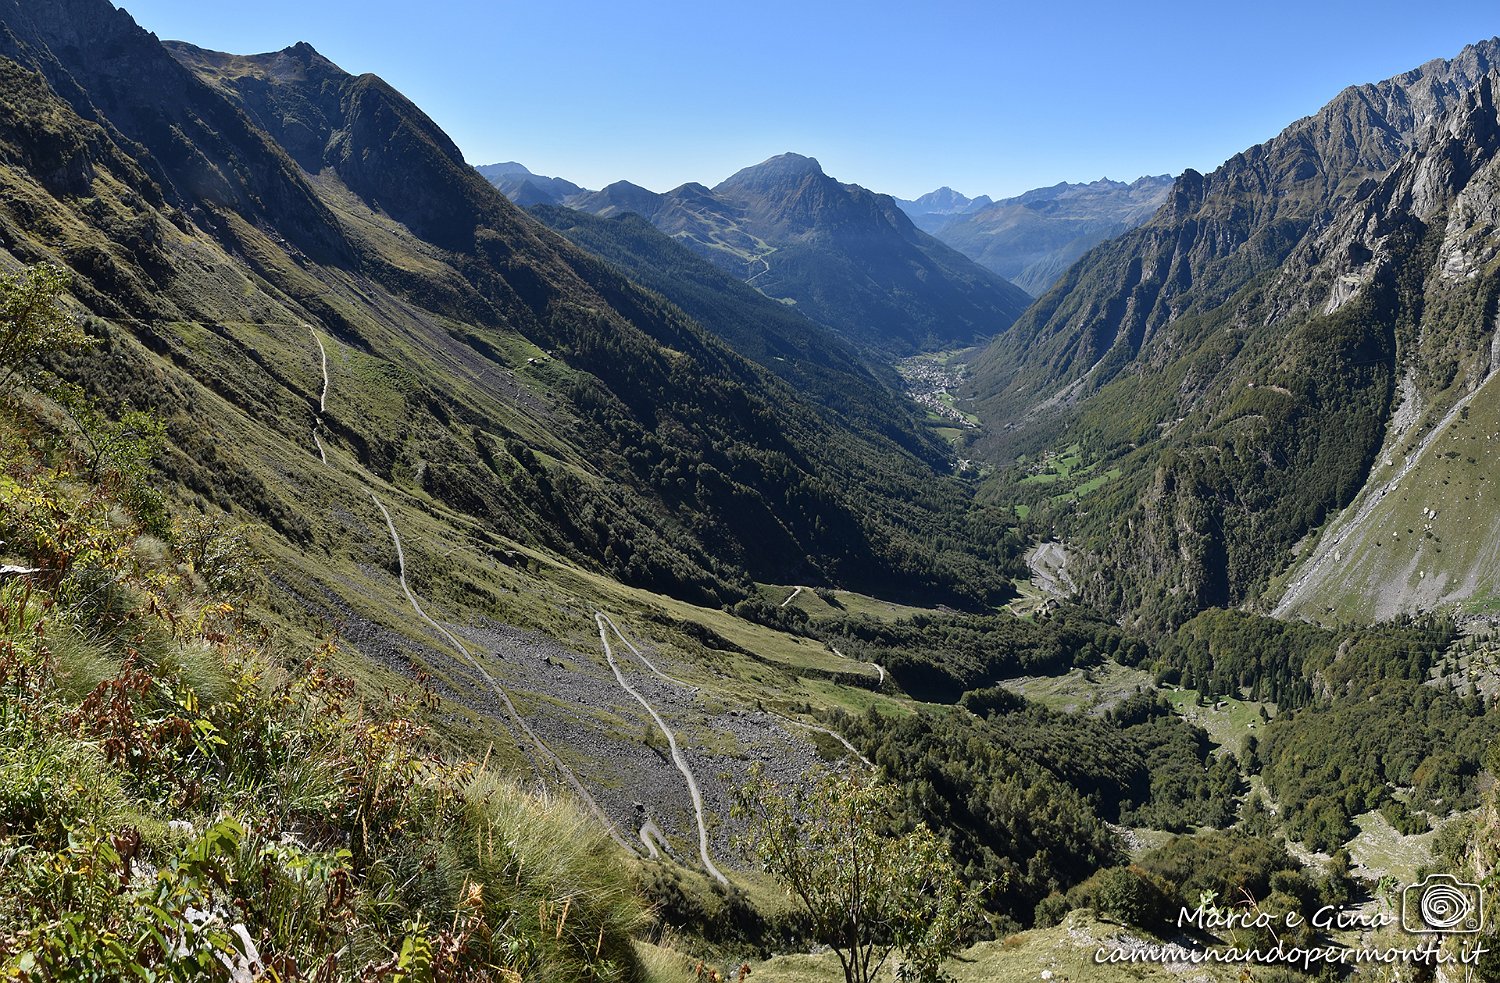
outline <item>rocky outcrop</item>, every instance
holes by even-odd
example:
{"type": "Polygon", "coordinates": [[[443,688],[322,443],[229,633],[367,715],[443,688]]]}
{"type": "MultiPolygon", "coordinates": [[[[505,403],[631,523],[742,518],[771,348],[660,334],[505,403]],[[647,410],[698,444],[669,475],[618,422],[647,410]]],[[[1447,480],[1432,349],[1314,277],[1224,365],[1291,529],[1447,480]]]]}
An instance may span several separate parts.
{"type": "Polygon", "coordinates": [[[992,418],[1011,419],[1070,382],[1088,376],[1088,387],[1097,389],[1145,352],[1162,328],[1185,314],[1217,309],[1254,279],[1278,268],[1323,219],[1358,195],[1368,179],[1382,176],[1407,152],[1437,138],[1437,122],[1477,86],[1500,54],[1500,39],[1470,46],[1452,60],[1437,60],[1384,82],[1347,88],[1319,112],[1293,124],[1271,140],[1234,156],[1207,176],[1189,170],[1179,178],[1163,207],[1145,225],[1093,251],[976,362],[976,387],[992,418]]]}

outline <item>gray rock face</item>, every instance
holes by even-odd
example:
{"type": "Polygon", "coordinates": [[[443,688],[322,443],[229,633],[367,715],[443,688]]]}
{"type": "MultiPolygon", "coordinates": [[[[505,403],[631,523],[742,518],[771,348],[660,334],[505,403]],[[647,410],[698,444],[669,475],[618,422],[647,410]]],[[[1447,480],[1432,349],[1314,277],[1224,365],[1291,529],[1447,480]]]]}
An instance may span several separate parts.
{"type": "MultiPolygon", "coordinates": [[[[1079,587],[1102,604],[1133,591],[1163,591],[1157,610],[1169,621],[1206,607],[1254,603],[1258,591],[1306,555],[1313,538],[1339,512],[1382,527],[1383,537],[1338,542],[1292,608],[1321,616],[1327,597],[1347,605],[1362,597],[1386,597],[1370,618],[1392,613],[1396,597],[1422,606],[1484,586],[1483,562],[1455,528],[1439,543],[1454,500],[1477,504],[1488,489],[1471,471],[1482,447],[1445,446],[1398,484],[1393,477],[1437,429],[1455,423],[1467,442],[1466,417],[1447,418],[1460,400],[1474,397],[1473,419],[1489,420],[1495,291],[1497,152],[1500,146],[1492,73],[1500,43],[1492,40],[1387,81],[1347,89],[1323,109],[1205,175],[1185,172],[1149,222],[1088,254],[973,366],[977,412],[993,426],[983,451],[999,456],[1086,439],[1125,464],[1113,500],[1127,506],[1058,522],[1059,532],[1095,548],[1080,566],[1079,587]],[[1423,507],[1445,515],[1433,528],[1419,517],[1423,507]],[[1427,495],[1407,500],[1420,478],[1427,495]]],[[[1487,505],[1464,512],[1479,530],[1492,528],[1487,505]]]]}
{"type": "Polygon", "coordinates": [[[1094,252],[1065,275],[1063,290],[1031,311],[977,363],[976,380],[988,396],[1011,391],[1021,398],[1002,400],[1010,411],[1087,374],[1096,388],[1138,356],[1160,329],[1191,308],[1227,297],[1256,277],[1279,267],[1328,210],[1358,195],[1366,179],[1382,177],[1409,150],[1433,142],[1440,117],[1462,103],[1500,56],[1499,39],[1469,46],[1452,60],[1437,60],[1383,82],[1350,87],[1317,113],[1294,123],[1271,140],[1236,155],[1207,176],[1190,170],[1179,177],[1162,208],[1146,223],[1094,252]]]}

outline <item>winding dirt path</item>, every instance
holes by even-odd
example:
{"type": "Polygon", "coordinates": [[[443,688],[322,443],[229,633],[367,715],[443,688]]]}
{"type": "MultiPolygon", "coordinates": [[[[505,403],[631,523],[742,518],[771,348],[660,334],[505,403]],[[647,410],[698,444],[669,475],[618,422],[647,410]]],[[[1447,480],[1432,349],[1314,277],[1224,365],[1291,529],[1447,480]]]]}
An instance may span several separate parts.
{"type": "MultiPolygon", "coordinates": [[[[537,754],[541,753],[574,790],[580,799],[603,825],[606,832],[615,842],[632,855],[639,856],[639,852],[620,834],[615,825],[571,769],[532,729],[517,709],[506,691],[461,641],[450,631],[427,614],[411,589],[406,578],[406,564],[403,545],[390,512],[373,490],[367,490],[385,520],[398,560],[398,581],[414,612],[425,622],[441,634],[481,676],[489,688],[503,704],[516,725],[532,744],[535,750],[528,750],[518,741],[544,787],[546,779],[537,754]]],[[[326,412],[326,403],[330,387],[327,352],[316,330],[305,324],[319,349],[323,383],[319,398],[319,412],[312,437],[323,463],[329,463],[317,431],[322,425],[321,413],[326,412]]]]}
{"type": "Polygon", "coordinates": [[[796,586],[792,593],[778,606],[784,608],[791,604],[800,593],[805,589],[800,586],[796,586]]]}
{"type": "Polygon", "coordinates": [[[883,687],[886,680],[886,672],[883,667],[879,664],[871,662],[858,662],[844,655],[840,650],[830,644],[828,647],[832,653],[842,659],[873,668],[876,672],[878,676],[878,686],[883,687]]]}
{"type": "Polygon", "coordinates": [[[620,686],[645,709],[667,740],[672,759],[685,780],[690,794],[698,827],[700,857],[706,870],[723,885],[728,886],[729,881],[714,864],[710,855],[703,800],[691,768],[679,747],[673,732],[651,704],[627,682],[616,659],[608,637],[607,625],[654,673],[663,678],[668,678],[647,661],[625,638],[607,615],[596,611],[595,615],[601,641],[607,661],[620,686]]]}
{"type": "Polygon", "coordinates": [[[323,383],[319,401],[319,414],[326,413],[326,404],[330,383],[327,352],[316,330],[309,325],[305,325],[311,334],[320,352],[321,366],[323,379],[323,383]]]}
{"type": "Polygon", "coordinates": [[[320,394],[318,411],[312,432],[312,438],[321,460],[325,466],[329,465],[327,454],[319,435],[319,430],[323,425],[322,414],[326,412],[326,401],[330,385],[327,352],[317,332],[309,325],[304,325],[309,331],[319,350],[322,374],[322,389],[320,394]]]}
{"type": "Polygon", "coordinates": [[[648,852],[648,859],[657,860],[662,859],[663,855],[673,856],[664,834],[658,825],[648,817],[642,825],[639,834],[641,841],[645,846],[648,852]]]}
{"type": "MultiPolygon", "coordinates": [[[[607,624],[619,641],[623,644],[654,674],[665,681],[696,694],[700,688],[663,672],[624,635],[610,616],[602,612],[596,612],[596,620],[601,620],[601,641],[603,637],[603,624],[607,624]]],[[[828,728],[815,724],[808,723],[774,711],[766,710],[767,715],[785,723],[829,736],[846,748],[850,754],[868,768],[874,769],[874,764],[842,735],[828,728]]],[[[879,671],[884,682],[884,670],[874,663],[868,663],[879,671]]],[[[631,691],[644,704],[639,695],[631,691]]],[[[646,831],[643,827],[642,834],[643,839],[646,831]]]]}
{"type": "Polygon", "coordinates": [[[757,261],[761,262],[764,265],[764,269],[749,277],[745,282],[747,285],[752,283],[757,279],[770,271],[771,267],[768,261],[763,257],[757,257],[757,261]]]}
{"type": "Polygon", "coordinates": [[[841,744],[856,758],[867,767],[873,769],[873,763],[861,753],[845,738],[840,734],[828,728],[808,723],[780,714],[772,715],[785,722],[830,736],[841,744]]]}
{"type": "Polygon", "coordinates": [[[676,678],[663,672],[628,639],[621,631],[609,615],[602,612],[596,612],[596,620],[602,618],[609,626],[620,642],[626,646],[636,658],[640,660],[653,674],[666,681],[696,694],[699,690],[699,687],[676,678]]]}
{"type": "MultiPolygon", "coordinates": [[[[504,704],[515,723],[533,745],[536,750],[546,757],[555,770],[571,785],[581,800],[604,825],[611,838],[629,852],[639,854],[619,833],[606,814],[571,769],[531,728],[516,708],[505,690],[453,633],[429,616],[422,608],[407,582],[403,547],[390,513],[372,490],[369,494],[385,518],[398,557],[398,578],[403,591],[417,615],[444,636],[482,677],[499,700],[504,704]]],[[[543,771],[535,753],[527,752],[537,776],[545,783],[543,771]]]]}
{"type": "MultiPolygon", "coordinates": [[[[370,495],[385,519],[398,558],[398,581],[415,613],[425,622],[446,638],[456,651],[480,673],[489,687],[506,706],[514,721],[523,728],[535,745],[540,746],[540,742],[530,731],[506,693],[493,677],[474,657],[468,648],[450,631],[427,614],[410,588],[406,578],[406,565],[403,545],[390,513],[374,492],[370,490],[370,495]]],[[[527,752],[539,779],[546,781],[539,761],[532,752],[527,752]]]]}

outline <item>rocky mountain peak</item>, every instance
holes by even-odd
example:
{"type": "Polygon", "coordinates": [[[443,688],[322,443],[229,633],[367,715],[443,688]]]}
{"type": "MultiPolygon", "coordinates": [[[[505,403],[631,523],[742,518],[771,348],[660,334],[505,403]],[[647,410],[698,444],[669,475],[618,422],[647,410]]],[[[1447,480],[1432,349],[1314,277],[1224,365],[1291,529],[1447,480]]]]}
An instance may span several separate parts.
{"type": "Polygon", "coordinates": [[[947,186],[944,186],[921,196],[908,204],[912,206],[909,211],[925,214],[930,213],[953,213],[965,210],[975,201],[947,186]]]}
{"type": "Polygon", "coordinates": [[[818,161],[813,158],[789,152],[771,158],[756,165],[742,169],[712,189],[718,194],[768,194],[805,181],[810,178],[827,179],[818,161]]]}
{"type": "Polygon", "coordinates": [[[482,175],[492,179],[511,176],[520,177],[528,177],[535,176],[528,168],[519,162],[508,161],[485,165],[481,165],[476,168],[482,175]]]}
{"type": "Polygon", "coordinates": [[[1178,178],[1169,194],[1168,207],[1173,217],[1185,217],[1198,209],[1202,204],[1205,187],[1205,177],[1199,172],[1189,167],[1178,178]]]}

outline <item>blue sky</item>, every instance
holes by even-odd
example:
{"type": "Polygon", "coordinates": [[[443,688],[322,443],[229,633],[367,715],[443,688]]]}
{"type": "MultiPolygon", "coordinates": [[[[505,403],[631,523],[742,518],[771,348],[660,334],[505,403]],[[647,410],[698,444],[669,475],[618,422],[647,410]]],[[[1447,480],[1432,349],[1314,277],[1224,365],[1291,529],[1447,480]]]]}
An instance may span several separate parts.
{"type": "Polygon", "coordinates": [[[1114,3],[834,2],[791,0],[666,2],[325,0],[122,0],[138,22],[160,36],[239,53],[277,50],[304,39],[351,72],[380,74],[428,112],[476,164],[510,160],[596,188],[622,177],[660,192],[693,179],[711,185],[741,167],[789,149],[817,157],[830,175],[907,198],[943,185],[995,198],[1054,183],[1208,169],[1318,108],[1346,85],[1386,78],[1500,32],[1500,7],[1490,2],[1403,2],[1114,3]]]}

